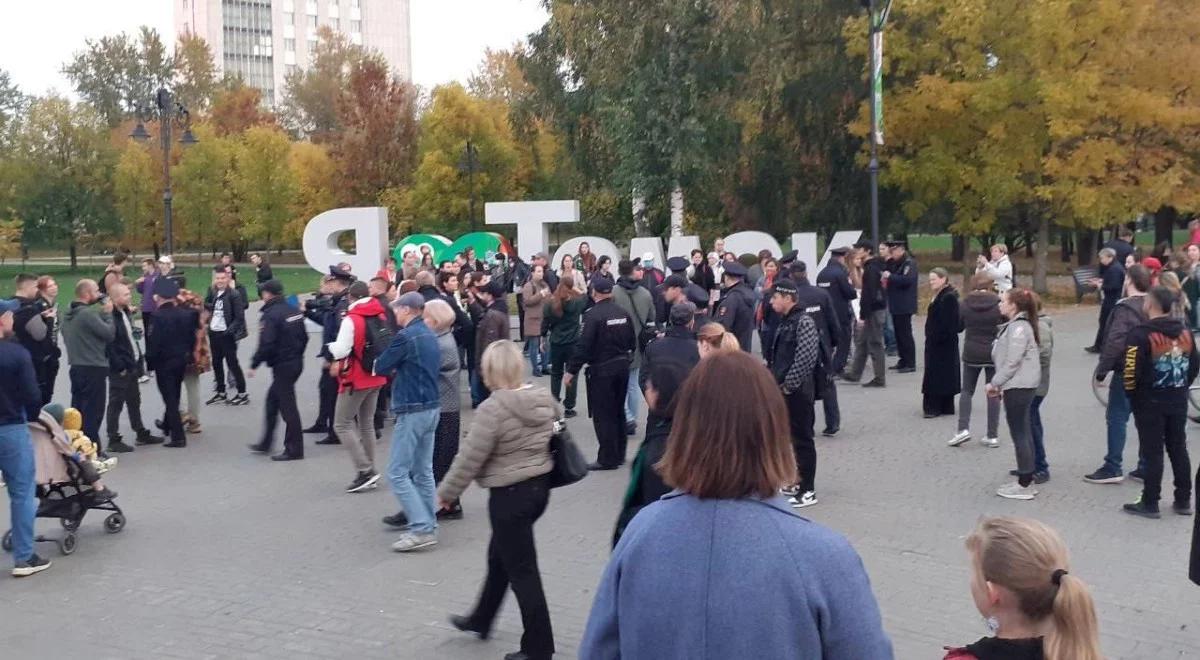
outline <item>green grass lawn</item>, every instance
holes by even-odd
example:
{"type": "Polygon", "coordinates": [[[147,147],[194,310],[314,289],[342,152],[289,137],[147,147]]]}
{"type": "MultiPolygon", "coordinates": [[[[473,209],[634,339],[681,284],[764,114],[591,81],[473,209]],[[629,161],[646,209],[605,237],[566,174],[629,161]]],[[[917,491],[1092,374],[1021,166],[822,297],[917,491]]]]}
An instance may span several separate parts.
{"type": "MultiPolygon", "coordinates": [[[[38,266],[34,265],[23,267],[18,263],[10,263],[0,266],[0,297],[11,297],[14,291],[14,277],[21,272],[53,276],[59,284],[61,300],[66,301],[72,299],[74,284],[84,278],[99,279],[102,275],[105,267],[81,265],[74,273],[65,265],[38,266]]],[[[306,266],[273,266],[274,276],[282,282],[287,294],[301,294],[315,291],[319,284],[320,274],[306,266]]],[[[203,290],[207,287],[211,272],[207,266],[198,267],[194,265],[182,267],[190,288],[203,290]]],[[[258,299],[257,292],[253,284],[253,266],[246,264],[239,266],[240,277],[244,279],[249,297],[253,301],[258,299]]],[[[136,268],[126,268],[126,276],[131,282],[140,276],[140,266],[136,268]]]]}

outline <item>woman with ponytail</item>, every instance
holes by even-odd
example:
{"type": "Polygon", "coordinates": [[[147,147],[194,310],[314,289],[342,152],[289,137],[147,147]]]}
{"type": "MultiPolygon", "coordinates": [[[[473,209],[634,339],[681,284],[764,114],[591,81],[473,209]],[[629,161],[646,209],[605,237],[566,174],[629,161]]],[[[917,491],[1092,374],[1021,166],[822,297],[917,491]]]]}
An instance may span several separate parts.
{"type": "Polygon", "coordinates": [[[999,312],[1009,320],[999,330],[992,348],[992,356],[995,371],[987,387],[987,396],[1001,398],[1015,451],[1017,464],[1017,481],[999,487],[997,494],[1008,499],[1032,500],[1037,493],[1033,485],[1036,469],[1035,452],[1031,428],[1031,405],[1041,381],[1040,344],[1036,295],[1026,289],[1014,288],[1002,295],[999,312]]]}
{"type": "Polygon", "coordinates": [[[1070,573],[1067,548],[1061,537],[1051,527],[1032,519],[1005,517],[982,519],[965,543],[972,562],[970,591],[975,604],[993,634],[965,647],[949,649],[945,660],[1101,660],[1097,621],[1090,591],[1083,581],[1070,573]]]}

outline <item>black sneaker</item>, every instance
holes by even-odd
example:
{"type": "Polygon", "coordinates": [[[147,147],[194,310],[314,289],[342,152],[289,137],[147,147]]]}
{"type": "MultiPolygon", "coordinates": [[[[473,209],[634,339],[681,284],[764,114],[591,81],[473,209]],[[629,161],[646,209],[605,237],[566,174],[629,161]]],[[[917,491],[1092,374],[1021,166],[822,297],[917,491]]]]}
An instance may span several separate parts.
{"type": "Polygon", "coordinates": [[[1089,346],[1084,348],[1083,350],[1088,353],[1093,354],[1099,354],[1101,349],[1097,346],[1089,346]]]}
{"type": "Polygon", "coordinates": [[[164,442],[164,438],[152,435],[148,430],[145,430],[138,434],[135,439],[135,444],[138,446],[161,444],[164,442]]]}
{"type": "Polygon", "coordinates": [[[1189,516],[1193,515],[1193,510],[1190,501],[1175,501],[1172,506],[1173,511],[1179,515],[1185,516],[1189,516]]]}
{"type": "Polygon", "coordinates": [[[881,388],[885,387],[885,382],[881,380],[875,379],[862,384],[862,387],[867,388],[881,388]]]}
{"type": "Polygon", "coordinates": [[[402,511],[390,516],[386,516],[382,518],[382,521],[385,525],[396,528],[405,528],[408,524],[408,520],[405,513],[402,511]]]}
{"type": "Polygon", "coordinates": [[[470,618],[456,615],[449,616],[449,622],[459,631],[472,633],[482,640],[488,640],[490,632],[487,628],[478,626],[472,622],[470,618]]]}
{"type": "Polygon", "coordinates": [[[916,370],[916,368],[912,366],[904,366],[906,367],[901,367],[897,369],[897,373],[914,373],[916,370]]]}
{"type": "Polygon", "coordinates": [[[205,405],[211,405],[215,403],[221,402],[225,402],[228,400],[225,392],[217,392],[211,398],[206,401],[205,405]]]}
{"type": "Polygon", "coordinates": [[[1033,478],[1035,484],[1042,484],[1047,483],[1050,479],[1050,475],[1048,471],[1038,471],[1034,473],[1033,478]]]}
{"type": "Polygon", "coordinates": [[[340,439],[334,434],[331,433],[324,438],[315,442],[314,444],[319,445],[340,445],[341,443],[340,439]]]}
{"type": "Polygon", "coordinates": [[[577,416],[577,411],[573,409],[566,409],[564,412],[564,418],[567,419],[573,418],[577,416]]]}
{"type": "Polygon", "coordinates": [[[125,444],[119,439],[109,441],[107,449],[109,452],[118,453],[126,453],[135,451],[134,447],[125,444]]]}
{"type": "Polygon", "coordinates": [[[1136,502],[1123,505],[1123,510],[1128,513],[1146,518],[1157,519],[1162,518],[1157,504],[1152,506],[1144,503],[1140,500],[1136,502]]]}
{"type": "Polygon", "coordinates": [[[1124,479],[1123,475],[1118,471],[1105,467],[1101,468],[1090,474],[1084,476],[1083,479],[1089,483],[1100,484],[1112,484],[1121,483],[1124,479]]]}
{"type": "Polygon", "coordinates": [[[380,475],[371,470],[364,472],[359,472],[352,483],[346,489],[346,493],[355,493],[367,491],[375,487],[380,479],[380,475]]]}
{"type": "Polygon", "coordinates": [[[311,426],[302,430],[302,433],[307,434],[327,433],[330,432],[329,427],[324,425],[319,424],[315,424],[311,426]]]}
{"type": "Polygon", "coordinates": [[[247,394],[243,393],[239,393],[227,401],[228,405],[247,405],[249,402],[249,398],[247,394]]]}
{"type": "Polygon", "coordinates": [[[839,431],[841,427],[827,427],[822,431],[822,435],[826,437],[832,437],[836,435],[839,431]]]}
{"type": "Polygon", "coordinates": [[[1135,480],[1139,482],[1144,482],[1144,475],[1143,470],[1139,468],[1130,472],[1127,476],[1131,479],[1135,480]]]}
{"type": "Polygon", "coordinates": [[[44,559],[34,554],[27,560],[16,564],[12,570],[11,574],[15,577],[25,577],[30,576],[50,568],[51,564],[49,560],[44,559]]]}
{"type": "Polygon", "coordinates": [[[448,508],[438,510],[435,517],[439,520],[461,520],[463,517],[463,510],[459,502],[455,502],[448,508]]]}

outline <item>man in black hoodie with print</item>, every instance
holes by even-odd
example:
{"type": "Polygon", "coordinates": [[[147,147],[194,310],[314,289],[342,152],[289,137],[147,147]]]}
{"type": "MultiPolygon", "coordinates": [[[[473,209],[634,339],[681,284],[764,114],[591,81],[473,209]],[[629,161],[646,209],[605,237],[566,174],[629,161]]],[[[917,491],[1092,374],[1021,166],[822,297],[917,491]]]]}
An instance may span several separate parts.
{"type": "Polygon", "coordinates": [[[1148,320],[1127,332],[1122,385],[1129,396],[1139,438],[1139,456],[1146,462],[1143,471],[1143,491],[1138,501],[1123,506],[1126,512],[1148,518],[1160,518],[1159,503],[1163,471],[1163,451],[1169,456],[1174,474],[1174,512],[1191,516],[1191,468],[1186,444],[1187,400],[1189,387],[1200,370],[1200,356],[1197,352],[1193,337],[1182,321],[1169,315],[1175,301],[1175,293],[1163,286],[1156,286],[1144,298],[1144,308],[1148,320]]]}

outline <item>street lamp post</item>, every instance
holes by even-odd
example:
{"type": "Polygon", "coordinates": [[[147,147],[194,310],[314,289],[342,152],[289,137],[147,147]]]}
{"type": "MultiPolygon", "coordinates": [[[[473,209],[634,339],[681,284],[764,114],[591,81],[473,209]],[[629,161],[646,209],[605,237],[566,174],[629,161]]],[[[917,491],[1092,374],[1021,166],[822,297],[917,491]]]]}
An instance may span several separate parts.
{"type": "Polygon", "coordinates": [[[465,147],[463,157],[459,164],[459,170],[467,175],[468,179],[469,193],[469,215],[472,231],[477,231],[477,227],[475,210],[476,204],[476,194],[474,180],[474,173],[479,169],[478,150],[469,139],[465,147]]]}
{"type": "Polygon", "coordinates": [[[892,0],[861,0],[861,4],[868,10],[868,20],[870,87],[869,91],[870,109],[870,158],[869,165],[871,222],[872,240],[877,246],[880,240],[879,225],[878,177],[879,171],[878,147],[882,142],[881,122],[882,108],[882,36],[883,28],[891,8],[892,0]],[[882,9],[877,9],[879,3],[883,5],[882,9]]]}
{"type": "Polygon", "coordinates": [[[172,128],[176,127],[183,132],[178,142],[186,147],[198,142],[191,130],[190,113],[182,104],[175,102],[170,92],[163,87],[156,92],[153,109],[139,106],[136,112],[138,122],[129,137],[143,143],[152,137],[146,129],[145,123],[157,119],[160,131],[160,143],[162,148],[164,189],[163,193],[164,213],[164,249],[166,255],[173,255],[172,192],[170,170],[170,152],[172,128]]]}

